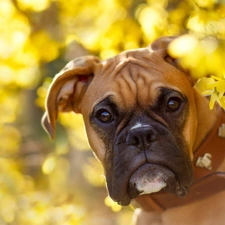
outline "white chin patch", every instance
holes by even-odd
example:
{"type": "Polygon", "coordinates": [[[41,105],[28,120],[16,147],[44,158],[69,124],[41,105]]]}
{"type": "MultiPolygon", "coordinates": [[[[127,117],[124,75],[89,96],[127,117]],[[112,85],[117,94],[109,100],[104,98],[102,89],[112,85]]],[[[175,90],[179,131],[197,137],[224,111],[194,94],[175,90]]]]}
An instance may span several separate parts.
{"type": "Polygon", "coordinates": [[[147,176],[147,175],[140,178],[134,183],[136,183],[136,187],[140,194],[148,194],[152,193],[157,192],[166,187],[166,185],[167,185],[163,179],[163,173],[158,173],[158,174],[152,177],[147,176]]]}

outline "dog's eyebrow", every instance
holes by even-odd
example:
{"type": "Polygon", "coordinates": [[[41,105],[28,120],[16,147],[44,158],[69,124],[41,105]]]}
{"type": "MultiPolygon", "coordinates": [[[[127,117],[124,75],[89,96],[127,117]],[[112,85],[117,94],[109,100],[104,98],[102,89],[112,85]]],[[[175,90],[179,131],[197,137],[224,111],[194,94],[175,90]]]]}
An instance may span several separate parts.
{"type": "Polygon", "coordinates": [[[186,98],[185,97],[182,93],[177,90],[170,88],[164,87],[160,87],[159,90],[158,100],[160,97],[163,97],[173,94],[178,96],[182,98],[186,98]]]}
{"type": "Polygon", "coordinates": [[[116,104],[114,100],[114,96],[112,95],[110,95],[108,96],[101,101],[97,104],[96,105],[95,107],[99,105],[104,105],[102,104],[112,106],[116,106],[116,104]]]}

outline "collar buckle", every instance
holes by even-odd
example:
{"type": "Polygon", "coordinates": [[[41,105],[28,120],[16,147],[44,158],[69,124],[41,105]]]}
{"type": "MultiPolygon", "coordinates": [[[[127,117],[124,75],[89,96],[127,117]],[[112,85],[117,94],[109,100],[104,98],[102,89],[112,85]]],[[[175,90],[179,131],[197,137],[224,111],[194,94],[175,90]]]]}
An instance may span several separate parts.
{"type": "Polygon", "coordinates": [[[202,157],[198,157],[197,161],[196,162],[196,166],[202,168],[204,168],[210,170],[212,169],[212,155],[209,153],[205,153],[202,157]]]}
{"type": "Polygon", "coordinates": [[[218,136],[224,138],[225,138],[225,123],[223,123],[219,128],[218,132],[218,136]]]}

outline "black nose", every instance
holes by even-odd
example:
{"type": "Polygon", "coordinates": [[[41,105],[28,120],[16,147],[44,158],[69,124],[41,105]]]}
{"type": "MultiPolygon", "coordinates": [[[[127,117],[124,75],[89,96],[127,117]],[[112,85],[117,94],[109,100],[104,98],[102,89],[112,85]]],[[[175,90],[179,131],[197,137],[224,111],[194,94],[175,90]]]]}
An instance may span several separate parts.
{"type": "Polygon", "coordinates": [[[156,130],[151,126],[145,126],[147,127],[143,127],[132,129],[129,132],[126,139],[126,143],[129,145],[131,145],[135,146],[141,150],[144,150],[150,147],[151,144],[158,139],[158,134],[156,130]]]}

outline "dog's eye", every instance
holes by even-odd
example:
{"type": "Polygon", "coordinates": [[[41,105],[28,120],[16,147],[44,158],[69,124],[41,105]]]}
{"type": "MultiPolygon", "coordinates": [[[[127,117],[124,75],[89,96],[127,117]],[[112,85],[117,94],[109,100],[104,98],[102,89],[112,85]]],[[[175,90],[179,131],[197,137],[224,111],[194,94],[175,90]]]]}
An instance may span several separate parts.
{"type": "Polygon", "coordinates": [[[175,97],[172,97],[168,99],[167,104],[167,112],[173,112],[177,111],[180,107],[181,101],[179,98],[175,97]]]}
{"type": "Polygon", "coordinates": [[[99,110],[97,113],[96,117],[100,122],[105,123],[109,123],[113,121],[113,117],[112,116],[107,110],[103,109],[104,110],[99,110]]]}

